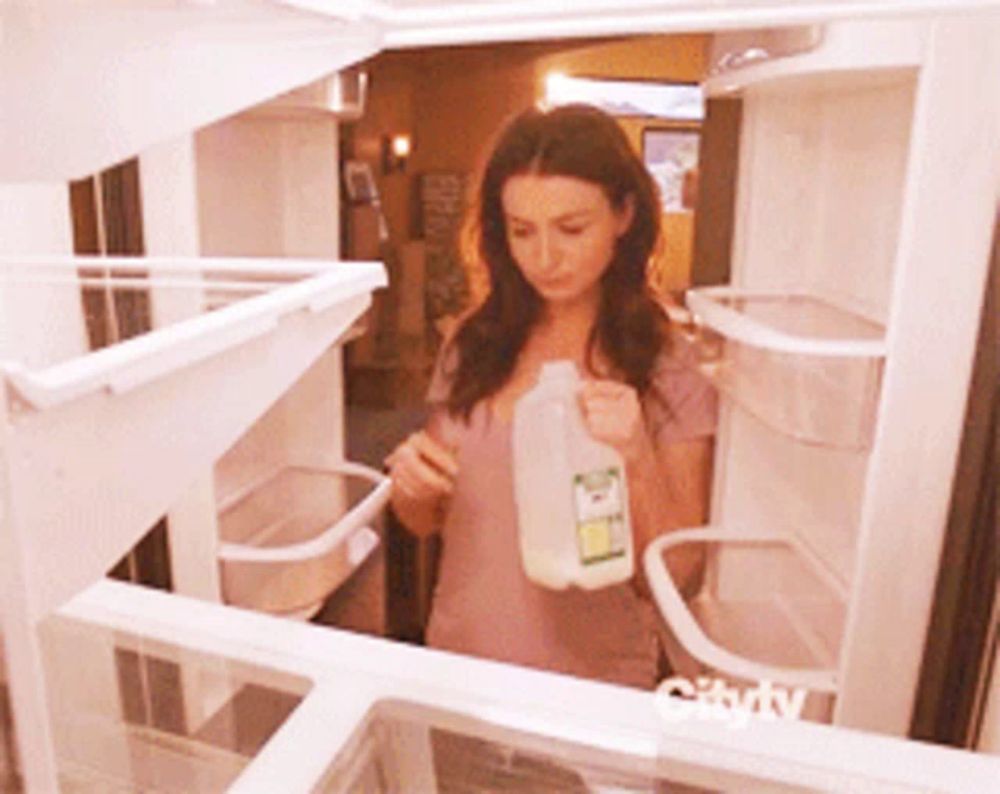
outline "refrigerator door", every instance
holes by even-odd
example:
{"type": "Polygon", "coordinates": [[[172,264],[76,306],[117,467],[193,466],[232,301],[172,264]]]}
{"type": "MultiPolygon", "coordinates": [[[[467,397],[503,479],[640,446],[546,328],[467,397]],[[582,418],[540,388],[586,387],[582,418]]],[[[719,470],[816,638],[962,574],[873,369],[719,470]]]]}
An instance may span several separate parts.
{"type": "MultiPolygon", "coordinates": [[[[702,600],[714,604],[744,604],[765,598],[783,615],[781,621],[735,620],[729,637],[712,637],[724,652],[751,636],[772,635],[771,647],[745,661],[767,661],[779,669],[793,664],[783,626],[817,653],[804,667],[829,669],[835,681],[834,723],[900,735],[909,731],[953,482],[993,230],[996,188],[1000,178],[1000,104],[979,102],[964,86],[988,82],[988,96],[1000,97],[1000,63],[991,42],[1000,32],[996,15],[838,25],[814,51],[731,70],[705,84],[710,91],[739,92],[743,104],[732,277],[730,287],[694,293],[691,307],[724,350],[711,364],[727,395],[718,430],[711,524],[735,537],[783,536],[815,575],[795,576],[777,557],[769,564],[734,541],[715,548],[702,600]],[[853,329],[843,337],[811,310],[806,326],[776,313],[775,294],[834,307],[853,329]],[[851,42],[883,37],[899,46],[881,48],[875,60],[862,58],[851,42]],[[963,143],[962,164],[941,152],[956,135],[963,143]],[[747,308],[761,298],[767,311],[747,308]]],[[[702,619],[718,625],[717,610],[701,611],[702,619]]]]}

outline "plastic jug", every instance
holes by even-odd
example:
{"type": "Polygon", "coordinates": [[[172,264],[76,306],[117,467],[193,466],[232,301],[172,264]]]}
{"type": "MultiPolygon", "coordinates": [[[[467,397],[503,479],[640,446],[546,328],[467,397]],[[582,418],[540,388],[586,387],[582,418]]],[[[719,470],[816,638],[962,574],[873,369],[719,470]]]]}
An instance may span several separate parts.
{"type": "Polygon", "coordinates": [[[513,412],[513,469],[521,558],[527,577],[536,583],[554,590],[573,586],[594,590],[629,579],[633,572],[633,547],[624,460],[613,448],[595,440],[586,429],[576,396],[581,382],[573,361],[543,363],[537,384],[518,399],[513,412]]]}

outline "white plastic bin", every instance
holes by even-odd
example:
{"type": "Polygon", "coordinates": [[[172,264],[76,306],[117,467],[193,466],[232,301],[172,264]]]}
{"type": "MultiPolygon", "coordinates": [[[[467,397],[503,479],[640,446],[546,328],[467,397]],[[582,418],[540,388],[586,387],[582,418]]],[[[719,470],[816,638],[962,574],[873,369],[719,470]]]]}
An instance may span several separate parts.
{"type": "Polygon", "coordinates": [[[808,690],[802,716],[828,722],[837,688],[837,660],[846,612],[846,596],[839,584],[814,563],[803,547],[793,539],[774,534],[748,534],[720,528],[708,527],[667,532],[648,545],[644,553],[644,567],[653,597],[678,646],[667,651],[676,672],[686,675],[717,676],[738,687],[756,686],[764,682],[789,689],[802,688],[808,690]],[[696,596],[685,602],[669,572],[665,561],[671,550],[685,544],[704,545],[709,563],[705,582],[696,596]],[[723,564],[754,572],[723,588],[716,574],[723,564]]]}
{"type": "Polygon", "coordinates": [[[219,552],[223,596],[226,603],[292,617],[309,618],[318,611],[325,599],[357,569],[379,544],[379,534],[372,526],[389,497],[390,481],[378,472],[360,464],[346,462],[332,468],[282,467],[233,497],[220,509],[219,526],[221,541],[219,552]]]}
{"type": "Polygon", "coordinates": [[[690,289],[686,298],[699,330],[698,347],[703,371],[727,397],[771,427],[804,442],[846,449],[866,449],[870,446],[880,390],[885,348],[883,327],[814,296],[791,293],[748,293],[726,287],[690,289]]]}

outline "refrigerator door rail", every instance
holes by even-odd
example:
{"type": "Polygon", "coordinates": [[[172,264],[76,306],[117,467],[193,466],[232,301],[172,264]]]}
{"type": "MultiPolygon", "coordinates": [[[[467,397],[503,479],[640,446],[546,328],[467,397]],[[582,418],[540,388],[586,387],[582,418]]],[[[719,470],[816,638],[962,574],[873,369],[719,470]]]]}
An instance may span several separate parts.
{"type": "Polygon", "coordinates": [[[858,326],[861,319],[830,304],[805,293],[789,292],[754,292],[723,286],[690,289],[686,294],[687,305],[701,323],[728,338],[751,346],[788,354],[833,357],[884,358],[886,350],[884,335],[874,333],[874,324],[870,323],[871,331],[863,335],[850,331],[850,326],[858,326]],[[822,334],[792,332],[779,327],[779,323],[754,317],[750,311],[741,311],[737,305],[765,304],[769,302],[791,304],[797,301],[811,303],[843,324],[844,330],[834,328],[822,334]]]}
{"type": "MultiPolygon", "coordinates": [[[[399,48],[456,44],[653,33],[683,33],[754,28],[780,28],[798,25],[814,25],[864,17],[898,17],[981,8],[987,0],[902,0],[878,3],[832,3],[821,0],[800,0],[793,4],[763,3],[752,0],[718,0],[693,4],[685,0],[580,0],[573,4],[571,14],[562,0],[494,0],[490,2],[462,2],[383,0],[369,4],[371,15],[383,25],[386,48],[399,48]]],[[[298,7],[323,10],[322,0],[285,0],[298,7]]],[[[898,58],[895,47],[887,58],[898,58]]],[[[875,40],[876,47],[886,43],[875,40]]]]}

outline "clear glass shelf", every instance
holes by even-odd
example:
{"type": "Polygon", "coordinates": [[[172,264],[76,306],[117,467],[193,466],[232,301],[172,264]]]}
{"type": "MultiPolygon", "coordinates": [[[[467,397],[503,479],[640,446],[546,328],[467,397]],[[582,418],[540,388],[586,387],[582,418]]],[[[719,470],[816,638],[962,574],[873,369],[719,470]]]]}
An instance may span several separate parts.
{"type": "Polygon", "coordinates": [[[333,762],[316,791],[325,794],[343,794],[362,791],[371,794],[389,794],[406,791],[433,791],[442,794],[493,794],[497,792],[583,794],[602,792],[713,794],[726,791],[808,792],[812,789],[680,760],[647,761],[598,752],[594,748],[520,731],[506,730],[500,735],[485,725],[457,724],[454,715],[417,714],[421,710],[410,704],[389,704],[370,720],[348,748],[333,762]]]}
{"type": "Polygon", "coordinates": [[[40,631],[51,713],[59,775],[63,790],[75,792],[161,792],[168,794],[226,791],[310,692],[311,682],[298,676],[164,643],[54,615],[43,622],[40,631]]]}
{"type": "Polygon", "coordinates": [[[82,593],[42,627],[45,665],[55,717],[60,770],[65,774],[68,760],[87,758],[86,768],[126,790],[189,791],[225,790],[239,766],[239,790],[304,792],[595,791],[771,792],[824,791],[889,792],[989,790],[997,765],[983,755],[791,719],[755,719],[737,726],[689,713],[679,719],[674,711],[683,699],[414,647],[175,596],[148,588],[105,580],[82,593]],[[83,729],[88,720],[106,723],[113,742],[83,729]],[[248,686],[253,693],[246,710],[234,704],[248,686]],[[148,738],[155,738],[155,753],[145,750],[148,738]],[[220,722],[237,727],[214,732],[220,722]]]}

